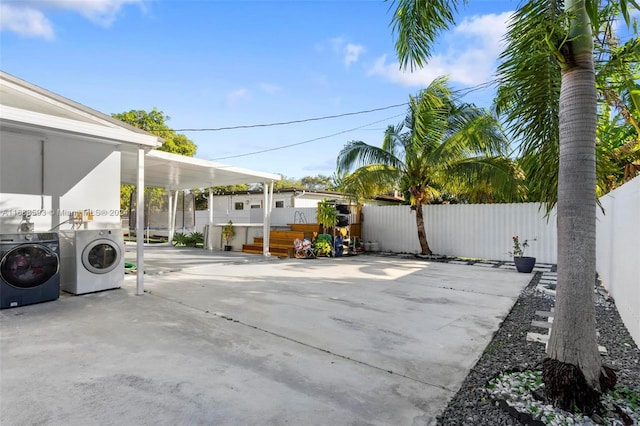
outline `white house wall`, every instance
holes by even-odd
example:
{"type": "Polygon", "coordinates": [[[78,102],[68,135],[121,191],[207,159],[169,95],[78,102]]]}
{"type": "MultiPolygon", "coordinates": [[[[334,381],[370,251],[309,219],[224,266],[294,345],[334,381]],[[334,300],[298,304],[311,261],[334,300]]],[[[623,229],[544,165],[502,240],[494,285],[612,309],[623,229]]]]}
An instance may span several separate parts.
{"type": "MultiPolygon", "coordinates": [[[[0,140],[0,232],[6,233],[15,232],[21,220],[21,213],[25,210],[30,213],[36,230],[48,230],[69,219],[71,213],[77,211],[92,211],[93,221],[84,223],[83,227],[92,228],[113,228],[119,226],[119,195],[120,153],[115,150],[116,146],[54,133],[46,137],[35,134],[16,133],[3,129],[0,140]]],[[[62,224],[59,229],[70,229],[71,224],[62,224]]]]}

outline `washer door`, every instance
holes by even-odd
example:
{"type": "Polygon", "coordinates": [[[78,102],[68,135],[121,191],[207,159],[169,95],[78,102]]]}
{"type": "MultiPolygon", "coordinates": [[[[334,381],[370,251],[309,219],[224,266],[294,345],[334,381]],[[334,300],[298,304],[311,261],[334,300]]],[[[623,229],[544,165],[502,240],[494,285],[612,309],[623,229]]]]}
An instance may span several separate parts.
{"type": "Polygon", "coordinates": [[[99,239],[93,241],[86,246],[82,253],[82,263],[87,270],[95,274],[104,274],[109,272],[116,268],[119,265],[122,254],[120,248],[116,242],[106,239],[99,239]]]}
{"type": "Polygon", "coordinates": [[[59,261],[57,254],[53,251],[45,246],[37,244],[22,244],[10,250],[4,255],[0,261],[0,275],[3,281],[12,286],[18,288],[32,288],[37,287],[45,283],[51,278],[58,273],[59,261]]]}

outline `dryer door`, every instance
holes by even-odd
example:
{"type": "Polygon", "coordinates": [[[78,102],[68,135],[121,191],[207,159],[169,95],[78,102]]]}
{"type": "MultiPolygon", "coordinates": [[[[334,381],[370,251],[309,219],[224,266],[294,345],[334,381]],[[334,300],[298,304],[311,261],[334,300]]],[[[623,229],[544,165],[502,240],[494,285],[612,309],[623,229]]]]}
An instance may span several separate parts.
{"type": "Polygon", "coordinates": [[[122,253],[119,245],[115,242],[108,239],[99,239],[93,241],[86,246],[82,253],[82,263],[87,270],[95,274],[104,274],[109,272],[116,268],[120,263],[122,253]]]}
{"type": "Polygon", "coordinates": [[[0,261],[0,275],[3,281],[12,286],[18,288],[32,288],[37,287],[45,283],[51,278],[58,273],[59,261],[57,254],[48,247],[33,243],[35,244],[23,244],[7,251],[0,261]]]}

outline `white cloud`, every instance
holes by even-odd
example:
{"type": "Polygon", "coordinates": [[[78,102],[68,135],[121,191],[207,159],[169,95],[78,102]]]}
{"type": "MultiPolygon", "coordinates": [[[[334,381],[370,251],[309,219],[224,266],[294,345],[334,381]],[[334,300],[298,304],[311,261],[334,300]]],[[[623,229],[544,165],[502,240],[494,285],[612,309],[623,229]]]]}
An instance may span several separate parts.
{"type": "Polygon", "coordinates": [[[365,50],[364,46],[348,43],[344,48],[344,63],[347,68],[353,63],[357,62],[360,56],[365,50]]]}
{"type": "Polygon", "coordinates": [[[315,46],[315,50],[319,53],[323,53],[325,50],[325,46],[329,46],[331,51],[337,56],[341,58],[346,68],[349,68],[352,63],[357,63],[360,57],[365,51],[365,47],[362,45],[350,43],[343,37],[335,37],[324,43],[317,43],[315,46]]]}
{"type": "Polygon", "coordinates": [[[0,30],[13,32],[23,35],[52,39],[54,34],[53,24],[46,18],[46,12],[52,10],[63,10],[81,15],[93,22],[104,27],[108,27],[113,23],[125,5],[136,4],[144,11],[149,0],[23,0],[19,2],[13,2],[9,5],[5,2],[0,5],[0,30]]]}
{"type": "Polygon", "coordinates": [[[241,88],[231,92],[226,96],[227,106],[232,107],[232,108],[237,106],[241,103],[248,101],[252,99],[250,92],[245,88],[241,88]]]}
{"type": "Polygon", "coordinates": [[[273,84],[264,82],[260,82],[259,85],[260,89],[269,94],[273,94],[281,92],[283,90],[280,86],[273,84]]]}
{"type": "MultiPolygon", "coordinates": [[[[47,0],[46,4],[51,6],[76,12],[84,16],[88,19],[100,25],[107,27],[113,23],[123,7],[130,4],[140,6],[144,11],[147,0],[92,0],[88,1],[78,0],[47,0]]],[[[42,3],[40,0],[38,3],[42,3]]]]}
{"type": "Polygon", "coordinates": [[[395,61],[387,62],[387,55],[380,56],[369,69],[368,74],[381,77],[394,83],[410,87],[423,87],[427,85],[435,78],[442,75],[449,75],[450,81],[466,85],[475,85],[491,80],[495,71],[497,59],[503,48],[502,40],[506,32],[508,23],[513,12],[506,12],[498,15],[492,14],[466,18],[448,34],[443,37],[442,42],[445,46],[442,53],[433,55],[423,68],[411,72],[407,70],[400,70],[399,62],[395,61]]]}
{"type": "Polygon", "coordinates": [[[47,39],[54,39],[54,32],[51,23],[41,11],[28,7],[18,7],[5,3],[0,3],[0,31],[8,31],[16,33],[22,36],[33,37],[39,37],[47,39]]]}

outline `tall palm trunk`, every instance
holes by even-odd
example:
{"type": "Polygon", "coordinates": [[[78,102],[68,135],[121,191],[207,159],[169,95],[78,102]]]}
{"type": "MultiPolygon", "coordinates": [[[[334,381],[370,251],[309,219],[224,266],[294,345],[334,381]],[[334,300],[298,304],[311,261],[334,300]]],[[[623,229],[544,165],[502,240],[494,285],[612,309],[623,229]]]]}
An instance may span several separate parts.
{"type": "Polygon", "coordinates": [[[422,203],[416,203],[415,207],[416,215],[416,221],[418,233],[419,242],[422,250],[421,254],[426,255],[431,255],[432,253],[427,240],[425,228],[424,223],[424,219],[422,207],[422,203]]]}
{"type": "Polygon", "coordinates": [[[545,360],[543,375],[547,391],[560,407],[571,410],[576,406],[587,413],[595,409],[599,400],[601,364],[596,338],[594,296],[596,248],[596,185],[595,146],[597,119],[597,98],[590,27],[583,0],[567,0],[567,8],[575,14],[572,23],[571,43],[567,44],[564,52],[565,64],[563,68],[559,110],[560,164],[559,168],[557,213],[558,221],[558,280],[554,318],[547,353],[550,359],[545,360]]]}

